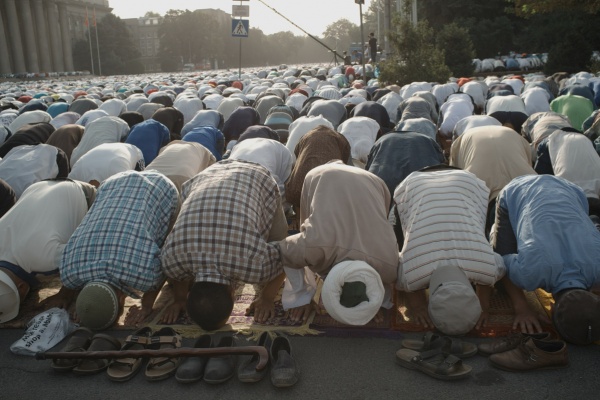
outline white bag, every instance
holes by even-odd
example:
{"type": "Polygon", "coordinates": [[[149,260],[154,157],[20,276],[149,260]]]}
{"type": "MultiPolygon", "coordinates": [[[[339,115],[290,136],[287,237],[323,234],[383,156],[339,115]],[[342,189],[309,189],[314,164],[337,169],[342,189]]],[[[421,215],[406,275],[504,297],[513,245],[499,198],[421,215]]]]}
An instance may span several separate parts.
{"type": "Polygon", "coordinates": [[[36,353],[48,350],[57,344],[75,329],[78,326],[70,320],[68,312],[66,310],[58,308],[52,308],[32,318],[28,323],[25,335],[11,345],[10,350],[15,354],[30,356],[35,356],[36,353]]]}

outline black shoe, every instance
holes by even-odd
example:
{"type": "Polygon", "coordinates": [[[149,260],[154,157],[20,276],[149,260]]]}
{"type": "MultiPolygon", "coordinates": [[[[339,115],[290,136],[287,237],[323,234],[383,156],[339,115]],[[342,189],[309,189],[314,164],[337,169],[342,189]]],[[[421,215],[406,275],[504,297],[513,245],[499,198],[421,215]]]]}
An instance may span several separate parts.
{"type": "MultiPolygon", "coordinates": [[[[179,366],[175,376],[177,381],[181,383],[191,383],[196,382],[202,379],[204,375],[206,365],[207,365],[209,358],[208,356],[199,356],[195,357],[187,357],[179,366]]],[[[212,348],[212,337],[206,334],[199,337],[195,343],[193,348],[212,348]]]]}
{"type": "Polygon", "coordinates": [[[291,344],[287,338],[282,336],[278,336],[273,341],[270,354],[272,363],[271,374],[271,382],[276,387],[289,387],[294,385],[298,381],[299,377],[295,361],[292,356],[291,344]]]}
{"type": "MultiPolygon", "coordinates": [[[[250,383],[258,382],[263,379],[267,372],[268,364],[262,371],[257,371],[256,367],[259,362],[260,358],[256,353],[254,355],[245,359],[240,365],[238,369],[238,378],[241,382],[250,383]]],[[[272,341],[268,332],[263,332],[259,337],[256,346],[261,346],[266,348],[269,353],[272,341]]]]}
{"type": "MultiPolygon", "coordinates": [[[[211,357],[206,366],[204,373],[204,381],[210,384],[215,384],[224,383],[235,375],[236,355],[225,355],[223,356],[211,357]]],[[[218,343],[216,348],[223,347],[235,347],[234,337],[230,336],[223,336],[218,343]]]]}

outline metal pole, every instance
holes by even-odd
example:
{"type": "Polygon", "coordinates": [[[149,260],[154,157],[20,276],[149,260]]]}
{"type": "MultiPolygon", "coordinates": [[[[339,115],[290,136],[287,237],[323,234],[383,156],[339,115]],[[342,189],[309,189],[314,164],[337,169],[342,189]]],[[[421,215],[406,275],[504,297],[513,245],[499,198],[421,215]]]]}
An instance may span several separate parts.
{"type": "Polygon", "coordinates": [[[365,85],[367,82],[367,77],[365,65],[365,52],[364,33],[363,20],[362,7],[362,3],[359,3],[360,20],[361,36],[361,42],[362,64],[363,78],[365,85]]]}
{"type": "Polygon", "coordinates": [[[95,8],[94,6],[93,12],[94,24],[96,36],[97,51],[98,57],[98,61],[99,75],[102,75],[101,64],[100,51],[99,46],[97,25],[96,18],[95,8]]]}
{"type": "Polygon", "coordinates": [[[242,80],[241,79],[242,58],[242,38],[240,38],[239,41],[239,64],[238,79],[242,80]]]}
{"type": "Polygon", "coordinates": [[[91,29],[89,25],[89,20],[88,9],[86,6],[86,23],[88,30],[88,35],[90,51],[91,63],[92,71],[92,75],[95,75],[94,65],[93,56],[92,46],[91,35],[91,29]]]}

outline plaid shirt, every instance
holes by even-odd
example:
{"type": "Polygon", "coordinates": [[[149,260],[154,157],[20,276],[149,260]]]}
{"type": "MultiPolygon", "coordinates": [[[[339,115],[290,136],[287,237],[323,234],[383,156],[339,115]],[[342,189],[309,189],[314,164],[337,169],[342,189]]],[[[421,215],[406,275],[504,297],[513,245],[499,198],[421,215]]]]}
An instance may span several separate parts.
{"type": "Polygon", "coordinates": [[[179,204],[177,188],[163,175],[153,171],[138,172],[128,171],[113,176],[105,181],[100,187],[93,205],[71,237],[64,250],[60,266],[60,276],[65,287],[72,289],[80,289],[90,281],[101,281],[113,285],[129,295],[133,295],[132,289],[143,291],[159,288],[164,281],[160,263],[160,249],[168,233],[169,223],[179,204]]]}
{"type": "Polygon", "coordinates": [[[250,162],[235,160],[227,160],[215,164],[194,177],[183,185],[182,196],[184,200],[180,213],[173,229],[167,239],[161,255],[164,273],[171,278],[181,281],[194,275],[197,282],[212,282],[224,284],[268,282],[283,271],[278,249],[267,240],[279,202],[280,195],[277,184],[266,168],[250,162]]]}

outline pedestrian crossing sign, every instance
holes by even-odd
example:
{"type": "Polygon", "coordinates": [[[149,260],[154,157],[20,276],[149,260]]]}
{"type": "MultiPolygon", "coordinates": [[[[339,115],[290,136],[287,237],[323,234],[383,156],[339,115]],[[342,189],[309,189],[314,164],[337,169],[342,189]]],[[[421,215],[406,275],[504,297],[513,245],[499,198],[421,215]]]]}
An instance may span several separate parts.
{"type": "Polygon", "coordinates": [[[249,20],[245,20],[241,19],[235,20],[236,19],[232,20],[232,36],[235,37],[248,37],[249,27],[249,20]]]}

